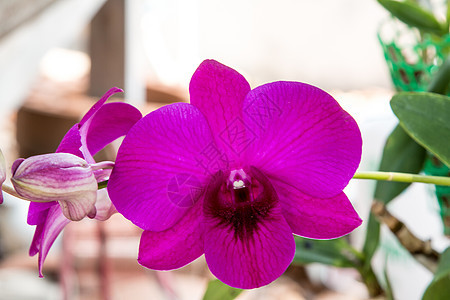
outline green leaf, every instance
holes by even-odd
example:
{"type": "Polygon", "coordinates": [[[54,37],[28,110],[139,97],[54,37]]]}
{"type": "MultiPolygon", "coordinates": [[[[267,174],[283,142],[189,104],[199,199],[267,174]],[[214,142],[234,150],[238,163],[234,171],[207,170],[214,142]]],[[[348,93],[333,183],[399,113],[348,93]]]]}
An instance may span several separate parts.
{"type": "Polygon", "coordinates": [[[448,247],[441,255],[437,270],[436,269],[435,277],[439,277],[447,275],[449,272],[450,274],[450,247],[448,247]]]}
{"type": "MultiPolygon", "coordinates": [[[[392,131],[385,144],[379,170],[387,172],[400,172],[417,174],[421,171],[426,157],[426,152],[424,148],[419,145],[405,132],[401,126],[397,125],[397,127],[392,131]]],[[[378,200],[387,203],[397,196],[411,184],[409,183],[404,183],[384,181],[377,181],[374,196],[378,200]]]]}
{"type": "MultiPolygon", "coordinates": [[[[391,172],[418,173],[422,170],[426,156],[426,150],[415,142],[403,129],[399,124],[391,133],[385,144],[379,169],[380,171],[391,172]]],[[[363,248],[363,253],[365,256],[365,261],[364,263],[366,268],[370,267],[371,260],[379,244],[380,224],[370,212],[367,228],[365,242],[363,248]]],[[[387,204],[397,196],[411,184],[406,183],[383,181],[377,181],[375,189],[374,198],[387,204]]]]}
{"type": "Polygon", "coordinates": [[[371,263],[371,260],[377,248],[378,248],[380,232],[380,225],[373,213],[370,213],[368,218],[366,232],[366,236],[364,244],[362,251],[365,257],[364,264],[367,269],[371,263]]]}
{"type": "Polygon", "coordinates": [[[449,145],[450,137],[450,97],[431,93],[424,93],[404,92],[395,95],[391,100],[390,104],[393,111],[400,121],[400,124],[413,139],[432,153],[445,164],[450,167],[450,149],[449,145]]]}
{"type": "Polygon", "coordinates": [[[386,300],[394,300],[394,298],[392,286],[388,273],[387,256],[386,258],[383,272],[385,283],[385,288],[386,300]]]}
{"type": "Polygon", "coordinates": [[[344,238],[329,240],[316,240],[295,236],[296,250],[293,262],[298,264],[319,263],[340,267],[355,267],[359,262],[359,258],[355,256],[356,251],[350,246],[344,238]]]}
{"type": "Polygon", "coordinates": [[[449,298],[450,292],[450,247],[448,247],[441,256],[438,267],[433,279],[428,287],[425,292],[422,299],[425,300],[441,300],[439,299],[445,300],[449,298]]]}
{"type": "Polygon", "coordinates": [[[410,26],[418,28],[420,30],[426,31],[440,35],[446,34],[446,30],[444,25],[439,22],[431,12],[424,9],[417,4],[411,1],[380,0],[377,0],[380,4],[394,16],[400,20],[410,26]]]}
{"type": "Polygon", "coordinates": [[[447,28],[449,28],[450,24],[450,1],[447,0],[447,7],[446,20],[447,28]]]}
{"type": "Polygon", "coordinates": [[[208,284],[207,289],[204,295],[203,300],[231,300],[236,298],[243,290],[234,288],[227,285],[216,279],[215,280],[211,280],[208,284]]]}
{"type": "Polygon", "coordinates": [[[442,64],[437,72],[433,77],[432,80],[429,85],[427,91],[430,92],[445,95],[449,94],[448,93],[450,81],[450,57],[447,57],[443,64],[442,64]]]}

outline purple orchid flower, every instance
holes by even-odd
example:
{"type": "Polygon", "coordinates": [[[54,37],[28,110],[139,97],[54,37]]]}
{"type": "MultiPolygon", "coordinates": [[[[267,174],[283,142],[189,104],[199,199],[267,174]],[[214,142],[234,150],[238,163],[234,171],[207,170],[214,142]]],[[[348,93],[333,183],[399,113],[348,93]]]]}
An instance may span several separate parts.
{"type": "Polygon", "coordinates": [[[0,204],[4,203],[3,202],[3,199],[2,186],[4,182],[6,179],[6,165],[4,157],[2,152],[0,149],[0,204]]]}
{"type": "Polygon", "coordinates": [[[316,239],[332,239],[348,234],[362,223],[343,190],[355,172],[360,162],[362,142],[359,128],[354,120],[330,95],[315,87],[297,82],[273,82],[251,90],[248,83],[238,72],[213,60],[207,60],[202,63],[193,75],[190,85],[191,104],[177,103],[163,107],[149,114],[134,125],[122,143],[108,185],[108,193],[117,210],[139,227],[145,230],[141,236],[138,260],[143,266],[157,270],[169,270],[184,266],[203,254],[212,273],[219,279],[230,286],[248,289],[266,285],[282,275],[293,259],[295,248],[293,234],[316,239]]]}
{"type": "MultiPolygon", "coordinates": [[[[110,96],[118,92],[123,92],[118,88],[112,88],[89,110],[79,123],[75,124],[65,135],[55,153],[68,153],[77,156],[91,165],[95,164],[94,155],[108,144],[127,133],[130,128],[142,117],[141,113],[135,108],[128,104],[119,102],[105,103],[110,96]]],[[[29,225],[36,225],[35,234],[29,251],[30,257],[39,253],[38,264],[40,277],[43,277],[42,268],[45,259],[56,238],[67,224],[72,221],[65,217],[60,204],[56,201],[42,203],[40,202],[31,202],[29,208],[27,221],[29,225]]],[[[107,220],[116,210],[109,199],[105,190],[99,190],[96,195],[95,206],[89,216],[99,220],[107,220]]],[[[99,170],[93,172],[98,182],[108,179],[111,170],[99,170]]],[[[13,174],[20,167],[19,162],[13,168],[13,174]]],[[[71,203],[66,199],[60,199],[60,203],[71,203]]],[[[81,170],[80,174],[89,174],[81,170]]],[[[88,178],[88,175],[76,175],[81,176],[88,178]]],[[[53,197],[48,200],[55,200],[53,197]]]]}

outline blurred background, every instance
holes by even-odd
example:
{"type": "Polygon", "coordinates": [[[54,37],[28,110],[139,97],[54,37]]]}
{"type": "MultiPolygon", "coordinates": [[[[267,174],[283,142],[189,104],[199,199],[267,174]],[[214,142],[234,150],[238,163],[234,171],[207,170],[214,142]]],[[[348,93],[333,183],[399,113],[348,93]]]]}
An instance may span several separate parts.
{"type": "MultiPolygon", "coordinates": [[[[9,168],[16,158],[54,151],[65,133],[103,93],[113,86],[121,87],[126,91],[115,100],[128,102],[136,106],[145,114],[167,103],[189,100],[188,89],[190,77],[203,59],[213,58],[237,70],[245,76],[253,87],[272,81],[291,80],[313,84],[332,94],[357,121],[362,130],[364,142],[362,170],[376,170],[385,139],[396,123],[389,107],[389,100],[394,91],[377,34],[380,25],[389,15],[375,0],[277,0],[77,0],[0,0],[0,144],[9,168]]],[[[28,203],[5,195],[5,202],[0,208],[0,299],[62,299],[65,293],[69,299],[201,299],[209,279],[213,278],[201,258],[185,268],[170,272],[153,272],[140,267],[136,260],[140,231],[118,214],[105,223],[88,220],[70,224],[51,250],[44,266],[44,279],[38,279],[37,257],[28,257],[28,250],[34,231],[26,222],[28,203]]],[[[357,274],[350,270],[311,265],[307,267],[290,268],[286,275],[266,287],[244,292],[238,299],[366,299],[368,295],[357,274]]],[[[418,299],[432,276],[397,246],[386,241],[375,264],[385,265],[388,254],[392,280],[398,287],[398,299],[418,299]]],[[[425,200],[433,192],[423,185],[419,185],[394,204],[394,208],[420,237],[438,239],[442,229],[437,216],[437,208],[425,200]],[[421,218],[421,223],[409,222],[407,216],[421,218]]],[[[364,221],[367,216],[373,191],[373,182],[352,181],[346,191],[364,221]]],[[[362,244],[363,225],[351,238],[356,245],[362,244]]],[[[100,153],[103,159],[114,159],[114,148],[100,153]]]]}

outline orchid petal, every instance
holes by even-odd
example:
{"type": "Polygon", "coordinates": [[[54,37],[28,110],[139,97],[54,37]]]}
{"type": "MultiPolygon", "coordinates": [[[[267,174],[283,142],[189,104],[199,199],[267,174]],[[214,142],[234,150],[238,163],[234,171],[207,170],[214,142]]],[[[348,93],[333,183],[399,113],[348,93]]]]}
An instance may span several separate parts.
{"type": "Polygon", "coordinates": [[[17,159],[13,162],[13,163],[11,167],[11,174],[15,174],[17,169],[25,160],[24,158],[19,158],[17,159]]]}
{"type": "Polygon", "coordinates": [[[95,114],[80,127],[81,141],[85,147],[85,151],[82,150],[86,157],[94,155],[108,144],[112,142],[119,137],[124,136],[137,121],[142,118],[142,114],[135,108],[127,103],[117,102],[113,103],[107,103],[97,110],[95,114]]]}
{"type": "Polygon", "coordinates": [[[200,198],[209,170],[215,167],[222,168],[223,163],[218,156],[209,161],[205,160],[205,151],[215,147],[209,127],[204,117],[196,107],[183,103],[179,103],[163,107],[149,114],[138,122],[129,132],[122,143],[116,159],[116,163],[108,183],[108,192],[113,203],[118,211],[135,224],[145,230],[160,231],[165,230],[176,224],[180,219],[200,198]],[[208,162],[208,166],[203,165],[208,162]]]}
{"type": "Polygon", "coordinates": [[[96,212],[95,219],[97,220],[104,221],[110,218],[113,214],[117,213],[117,211],[115,207],[112,203],[109,197],[106,189],[101,189],[103,190],[98,190],[97,195],[97,200],[95,204],[96,212]]]}
{"type": "Polygon", "coordinates": [[[44,223],[37,226],[29,252],[30,256],[33,256],[39,252],[38,264],[39,272],[39,276],[43,278],[42,270],[43,264],[45,260],[50,249],[57,237],[63,229],[70,221],[63,214],[59,205],[53,205],[48,211],[48,213],[44,223]]]}
{"type": "Polygon", "coordinates": [[[62,200],[58,201],[65,217],[72,221],[79,221],[87,216],[93,218],[96,214],[95,202],[97,197],[96,191],[81,194],[77,197],[73,197],[69,200],[65,201],[62,200]]]}
{"type": "Polygon", "coordinates": [[[80,220],[86,216],[93,208],[96,200],[97,182],[93,173],[89,165],[82,159],[72,154],[66,153],[53,153],[49,154],[33,156],[25,160],[20,160],[20,164],[15,164],[15,169],[11,180],[18,194],[32,201],[43,202],[58,201],[62,207],[64,215],[71,220],[80,220]]]}
{"type": "Polygon", "coordinates": [[[6,179],[6,165],[4,157],[2,152],[0,149],[0,204],[4,203],[3,202],[2,186],[4,182],[6,179]]]}
{"type": "Polygon", "coordinates": [[[148,231],[144,231],[141,237],[139,251],[138,262],[145,267],[156,270],[168,270],[180,268],[196,259],[203,254],[203,246],[202,203],[199,201],[193,206],[179,222],[167,230],[158,232],[148,231]]]}
{"type": "Polygon", "coordinates": [[[289,224],[293,233],[304,237],[316,239],[331,239],[340,237],[349,233],[361,225],[362,221],[344,192],[330,198],[316,198],[303,193],[296,188],[288,184],[278,180],[271,179],[279,197],[283,213],[283,215],[289,224]]]}
{"type": "Polygon", "coordinates": [[[205,60],[197,69],[193,75],[189,87],[191,104],[199,108],[206,118],[211,128],[217,145],[224,150],[227,156],[234,165],[240,163],[240,154],[248,145],[250,141],[246,139],[246,128],[242,118],[242,109],[244,100],[247,94],[251,90],[249,84],[242,75],[230,68],[214,60],[205,60]]]}
{"type": "Polygon", "coordinates": [[[79,124],[81,126],[95,115],[97,112],[113,94],[121,92],[123,92],[123,90],[119,88],[115,87],[113,87],[106,92],[90,109],[83,117],[79,124]]]}
{"type": "Polygon", "coordinates": [[[224,176],[219,172],[212,177],[205,194],[204,208],[205,244],[204,248],[206,261],[212,273],[223,282],[233,287],[246,289],[259,287],[270,283],[282,275],[292,261],[295,251],[295,244],[291,229],[282,215],[277,195],[267,178],[259,171],[252,169],[252,175],[263,185],[263,190],[257,198],[250,203],[235,203],[223,202],[220,196],[221,186],[224,181],[224,176]]]}
{"type": "Polygon", "coordinates": [[[81,140],[81,135],[79,129],[79,124],[75,124],[66,134],[63,138],[56,151],[54,152],[59,153],[68,153],[73,154],[79,157],[83,158],[83,154],[80,149],[81,149],[82,145],[81,140]]]}
{"type": "Polygon", "coordinates": [[[46,217],[48,213],[48,210],[53,206],[59,204],[55,201],[51,201],[53,202],[30,202],[30,203],[28,211],[27,222],[29,225],[39,225],[45,222],[46,217]]]}
{"type": "Polygon", "coordinates": [[[303,192],[316,197],[331,197],[340,193],[352,177],[360,162],[362,142],[360,132],[356,123],[352,117],[340,107],[338,103],[329,95],[320,89],[306,84],[295,82],[276,82],[261,86],[251,91],[246,98],[244,106],[244,119],[255,137],[246,154],[248,163],[255,166],[271,177],[278,178],[298,188],[303,192]]]}
{"type": "Polygon", "coordinates": [[[105,102],[112,94],[123,91],[117,88],[113,88],[108,91],[88,112],[79,123],[74,125],[67,133],[62,140],[56,152],[70,153],[83,158],[90,163],[95,163],[93,156],[104,147],[116,139],[126,134],[131,127],[143,116],[136,108],[128,104],[120,102],[109,103],[105,104],[105,102]]]}

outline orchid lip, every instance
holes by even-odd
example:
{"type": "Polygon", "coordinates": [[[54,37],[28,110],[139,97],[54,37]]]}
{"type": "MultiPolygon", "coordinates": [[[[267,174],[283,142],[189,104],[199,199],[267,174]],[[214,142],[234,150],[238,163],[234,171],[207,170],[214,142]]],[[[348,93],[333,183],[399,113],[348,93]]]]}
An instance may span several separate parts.
{"type": "Polygon", "coordinates": [[[218,219],[223,226],[230,226],[234,231],[235,237],[242,238],[249,237],[269,213],[278,199],[275,191],[270,182],[263,173],[254,167],[250,167],[247,173],[243,169],[237,170],[233,170],[227,178],[221,170],[212,176],[205,195],[205,214],[206,214],[218,219]]]}

